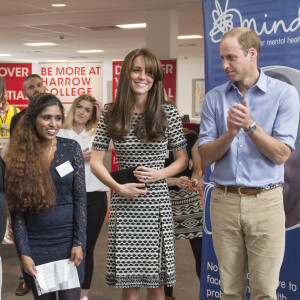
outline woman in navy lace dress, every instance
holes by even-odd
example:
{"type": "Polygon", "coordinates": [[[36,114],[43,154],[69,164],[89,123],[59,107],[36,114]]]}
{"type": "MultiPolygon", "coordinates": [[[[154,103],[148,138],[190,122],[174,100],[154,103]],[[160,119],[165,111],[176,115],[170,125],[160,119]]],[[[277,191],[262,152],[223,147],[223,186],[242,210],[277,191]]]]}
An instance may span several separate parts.
{"type": "Polygon", "coordinates": [[[88,300],[88,295],[91,285],[94,268],[94,249],[104,221],[107,210],[107,194],[108,188],[100,181],[96,178],[90,170],[90,160],[92,144],[99,119],[103,109],[102,103],[96,100],[93,96],[85,94],[78,97],[74,100],[62,127],[59,132],[58,136],[75,140],[80,144],[85,162],[85,177],[87,196],[87,238],[85,264],[85,278],[81,286],[81,300],[88,300]]]}
{"type": "MultiPolygon", "coordinates": [[[[5,186],[9,208],[11,212],[12,224],[17,250],[24,270],[25,280],[32,288],[35,299],[51,300],[56,298],[56,293],[54,292],[38,296],[33,279],[37,272],[35,266],[63,259],[70,259],[77,267],[80,282],[83,282],[84,274],[83,253],[85,248],[86,232],[86,199],[84,169],[84,162],[81,149],[78,143],[72,140],[56,137],[58,131],[62,124],[63,118],[63,108],[61,103],[54,95],[44,93],[38,96],[30,102],[25,115],[17,125],[13,139],[10,144],[5,159],[8,171],[5,178],[5,186]],[[60,171],[58,167],[63,168],[64,172],[60,171]]],[[[80,287],[57,292],[60,299],[80,300],[80,287]]]]}

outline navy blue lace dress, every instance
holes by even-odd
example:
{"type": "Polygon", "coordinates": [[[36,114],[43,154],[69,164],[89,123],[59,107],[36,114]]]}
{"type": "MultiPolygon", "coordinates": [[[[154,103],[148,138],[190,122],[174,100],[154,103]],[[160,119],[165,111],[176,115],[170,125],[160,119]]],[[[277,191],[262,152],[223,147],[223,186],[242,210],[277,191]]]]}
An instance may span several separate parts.
{"type": "MultiPolygon", "coordinates": [[[[30,256],[33,260],[35,265],[39,265],[58,260],[70,258],[70,251],[73,246],[82,246],[85,250],[86,236],[86,200],[85,177],[84,171],[85,167],[81,149],[78,143],[73,140],[57,137],[57,148],[51,166],[51,172],[57,195],[56,202],[56,206],[53,210],[47,211],[38,214],[22,213],[24,214],[11,213],[11,221],[15,239],[15,242],[19,256],[24,255],[30,256]],[[61,178],[56,169],[56,167],[68,161],[70,161],[74,171],[61,178]]],[[[84,278],[84,260],[78,268],[78,272],[80,283],[84,278]]],[[[30,286],[34,286],[33,277],[24,272],[25,280],[30,286]]]]}

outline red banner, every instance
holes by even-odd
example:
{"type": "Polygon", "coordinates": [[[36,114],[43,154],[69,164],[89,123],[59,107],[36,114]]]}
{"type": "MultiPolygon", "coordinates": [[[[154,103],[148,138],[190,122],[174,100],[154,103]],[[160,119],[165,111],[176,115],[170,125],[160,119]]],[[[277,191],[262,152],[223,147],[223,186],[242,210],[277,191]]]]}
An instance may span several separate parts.
{"type": "Polygon", "coordinates": [[[161,60],[161,62],[165,75],[164,84],[164,88],[167,96],[175,103],[176,103],[176,88],[177,68],[177,63],[176,59],[171,59],[173,60],[161,60]]]}
{"type": "MultiPolygon", "coordinates": [[[[116,96],[117,92],[118,82],[122,66],[123,62],[124,61],[113,61],[113,73],[112,92],[112,99],[113,103],[116,99],[116,96]]],[[[114,151],[112,151],[111,160],[111,171],[115,171],[118,170],[118,166],[116,156],[114,151]]]]}
{"type": "Polygon", "coordinates": [[[3,77],[5,82],[7,91],[8,91],[9,98],[8,100],[9,104],[13,105],[22,109],[27,106],[29,101],[25,96],[23,92],[23,82],[26,77],[32,73],[32,63],[0,63],[0,76],[3,77]]]}
{"type": "Polygon", "coordinates": [[[124,61],[113,61],[113,75],[112,90],[113,88],[112,95],[112,101],[114,102],[116,98],[118,83],[119,78],[123,62],[124,61]]]}

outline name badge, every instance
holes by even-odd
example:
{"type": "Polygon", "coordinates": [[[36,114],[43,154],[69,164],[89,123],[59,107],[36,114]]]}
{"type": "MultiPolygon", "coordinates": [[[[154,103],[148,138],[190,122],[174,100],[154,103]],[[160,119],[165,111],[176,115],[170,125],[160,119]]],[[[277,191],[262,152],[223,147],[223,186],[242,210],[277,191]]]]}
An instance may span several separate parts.
{"type": "Polygon", "coordinates": [[[56,169],[59,174],[61,178],[70,173],[74,171],[74,170],[70,162],[71,161],[67,161],[62,164],[56,167],[56,169]]]}
{"type": "Polygon", "coordinates": [[[1,128],[6,129],[8,128],[8,123],[1,123],[1,128]]]}
{"type": "Polygon", "coordinates": [[[169,152],[171,151],[167,150],[166,153],[166,158],[169,158],[169,152]]]}

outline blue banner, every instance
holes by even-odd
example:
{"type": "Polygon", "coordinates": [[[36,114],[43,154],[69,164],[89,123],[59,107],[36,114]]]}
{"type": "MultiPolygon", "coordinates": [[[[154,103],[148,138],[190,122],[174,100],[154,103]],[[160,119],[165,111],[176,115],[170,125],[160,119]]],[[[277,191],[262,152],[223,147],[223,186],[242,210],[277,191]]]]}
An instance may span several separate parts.
{"type": "MultiPolygon", "coordinates": [[[[252,29],[261,37],[261,51],[258,63],[268,75],[285,81],[295,86],[300,96],[300,5],[299,0],[290,0],[286,1],[278,0],[254,0],[250,1],[240,0],[202,0],[204,20],[205,44],[205,84],[206,92],[228,80],[222,69],[222,64],[219,51],[220,42],[224,33],[235,27],[247,27],[252,29]]],[[[279,286],[277,290],[277,300],[300,300],[300,294],[300,135],[299,131],[296,143],[296,150],[292,154],[285,166],[284,200],[286,215],[286,248],[284,261],[281,269],[279,286]]],[[[210,205],[210,195],[213,185],[209,180],[211,168],[206,166],[205,170],[204,217],[204,225],[200,295],[200,300],[209,299],[221,299],[222,293],[220,286],[218,267],[217,261],[213,250],[209,209],[210,205]]],[[[247,291],[248,297],[250,290],[248,286],[247,291]]]]}

